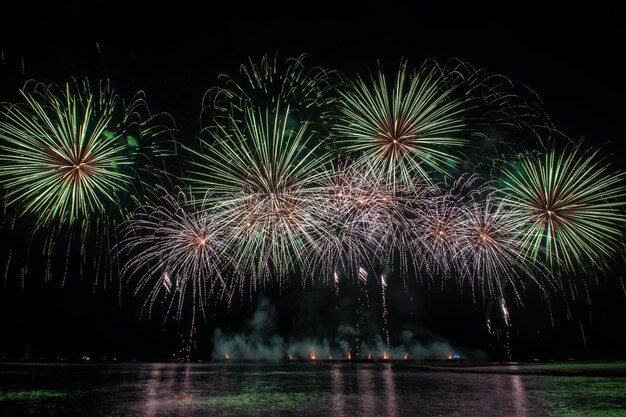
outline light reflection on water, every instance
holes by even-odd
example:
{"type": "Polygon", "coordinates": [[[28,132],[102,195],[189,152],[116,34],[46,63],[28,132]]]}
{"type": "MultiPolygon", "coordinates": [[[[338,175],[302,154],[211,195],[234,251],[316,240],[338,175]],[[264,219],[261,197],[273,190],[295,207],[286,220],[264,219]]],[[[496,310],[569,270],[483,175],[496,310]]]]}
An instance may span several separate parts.
{"type": "Polygon", "coordinates": [[[26,415],[171,417],[182,416],[338,416],[383,415],[392,417],[412,415],[417,416],[571,416],[582,415],[605,416],[626,414],[626,380],[622,378],[592,377],[558,377],[538,375],[515,375],[425,372],[393,364],[318,363],[262,364],[81,364],[0,364],[0,415],[17,417],[26,415]]]}

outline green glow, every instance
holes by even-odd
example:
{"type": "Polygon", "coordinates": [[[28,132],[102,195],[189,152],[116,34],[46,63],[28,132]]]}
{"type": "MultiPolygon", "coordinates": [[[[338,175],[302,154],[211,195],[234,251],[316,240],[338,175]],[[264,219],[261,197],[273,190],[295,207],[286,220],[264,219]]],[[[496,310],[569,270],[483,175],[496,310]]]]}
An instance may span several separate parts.
{"type": "Polygon", "coordinates": [[[66,392],[62,391],[46,390],[25,390],[23,391],[8,391],[0,392],[0,401],[39,401],[53,399],[65,398],[71,395],[66,392]]]}
{"type": "Polygon", "coordinates": [[[584,370],[626,370],[626,362],[611,362],[609,363],[548,363],[532,364],[525,367],[529,369],[534,368],[542,369],[571,370],[575,370],[579,369],[584,370]]]}
{"type": "Polygon", "coordinates": [[[224,411],[235,414],[242,413],[252,413],[259,410],[276,413],[289,412],[295,412],[303,409],[321,411],[327,408],[328,404],[326,400],[327,396],[319,393],[299,392],[284,392],[277,391],[273,392],[246,392],[238,394],[206,397],[199,399],[199,402],[211,408],[224,411]]]}
{"type": "Polygon", "coordinates": [[[528,381],[533,380],[534,393],[542,403],[546,405],[546,415],[562,417],[575,417],[582,416],[605,417],[624,416],[624,385],[623,378],[550,376],[534,376],[524,378],[528,381]]]}
{"type": "Polygon", "coordinates": [[[105,129],[102,133],[107,139],[111,140],[116,138],[116,134],[113,132],[105,129]]]}
{"type": "Polygon", "coordinates": [[[135,148],[139,147],[139,144],[138,139],[131,135],[128,135],[127,138],[127,142],[129,146],[135,148]]]}

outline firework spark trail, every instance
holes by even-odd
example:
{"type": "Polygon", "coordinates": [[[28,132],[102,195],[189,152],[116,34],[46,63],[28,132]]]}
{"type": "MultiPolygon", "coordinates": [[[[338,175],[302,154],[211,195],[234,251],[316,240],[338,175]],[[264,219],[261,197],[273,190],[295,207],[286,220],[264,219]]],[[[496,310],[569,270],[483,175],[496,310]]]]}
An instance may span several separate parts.
{"type": "MultiPolygon", "coordinates": [[[[494,130],[505,136],[517,133],[539,139],[544,135],[558,132],[542,108],[541,98],[533,90],[512,80],[503,74],[493,73],[485,69],[478,69],[467,62],[452,59],[445,65],[448,72],[456,75],[455,81],[461,84],[458,90],[464,94],[468,111],[464,113],[467,133],[476,138],[488,141],[495,141],[494,130]]],[[[471,156],[479,159],[486,156],[494,157],[492,153],[488,152],[484,155],[476,154],[471,156]]]]}
{"type": "Polygon", "coordinates": [[[338,273],[344,278],[357,278],[360,266],[364,264],[369,268],[376,265],[376,248],[389,232],[393,216],[394,201],[377,179],[351,167],[342,165],[331,167],[324,171],[321,181],[320,193],[316,194],[313,198],[320,219],[332,233],[328,234],[326,239],[321,241],[317,251],[311,251],[308,261],[312,270],[322,269],[325,274],[338,273]]]}
{"type": "Polygon", "coordinates": [[[621,244],[626,219],[623,212],[626,189],[623,184],[624,172],[611,173],[598,157],[598,151],[581,151],[581,145],[559,149],[553,148],[541,154],[523,153],[503,168],[501,180],[501,194],[506,201],[507,209],[519,219],[519,227],[523,232],[522,256],[543,260],[554,273],[563,267],[568,272],[574,272],[578,269],[587,271],[586,263],[598,268],[606,266],[605,260],[614,255],[621,244]]]}
{"type": "Polygon", "coordinates": [[[369,274],[366,269],[359,265],[358,274],[358,278],[357,285],[359,289],[358,303],[356,308],[357,322],[357,336],[355,341],[356,345],[356,353],[358,358],[360,353],[361,343],[360,338],[364,329],[365,319],[365,312],[370,308],[369,298],[367,288],[368,278],[369,274]]]}
{"type": "Polygon", "coordinates": [[[383,309],[382,313],[383,317],[383,330],[385,334],[385,338],[387,347],[387,353],[390,348],[390,343],[388,325],[388,313],[386,299],[386,291],[387,285],[384,274],[381,274],[381,285],[382,305],[383,309]]]}
{"type": "Polygon", "coordinates": [[[229,289],[229,284],[224,271],[228,270],[230,259],[225,243],[225,239],[217,225],[220,219],[204,207],[198,205],[194,198],[181,190],[174,196],[162,190],[162,194],[156,205],[142,206],[125,225],[121,245],[129,257],[122,271],[129,281],[137,277],[136,292],[148,291],[146,302],[150,315],[153,304],[161,297],[169,298],[169,308],[175,307],[177,317],[181,316],[188,297],[192,297],[193,311],[199,310],[203,315],[205,305],[211,294],[218,294],[220,299],[229,289]]]}

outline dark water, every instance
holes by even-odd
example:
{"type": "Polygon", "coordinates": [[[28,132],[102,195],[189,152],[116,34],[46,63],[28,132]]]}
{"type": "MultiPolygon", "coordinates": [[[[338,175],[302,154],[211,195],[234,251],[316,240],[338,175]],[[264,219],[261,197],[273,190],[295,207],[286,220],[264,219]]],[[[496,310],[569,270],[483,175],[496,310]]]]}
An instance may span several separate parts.
{"type": "Polygon", "coordinates": [[[270,365],[262,364],[0,364],[0,417],[33,416],[283,416],[597,416],[626,416],[626,378],[529,375],[510,375],[428,372],[390,364],[302,363],[270,365]]]}

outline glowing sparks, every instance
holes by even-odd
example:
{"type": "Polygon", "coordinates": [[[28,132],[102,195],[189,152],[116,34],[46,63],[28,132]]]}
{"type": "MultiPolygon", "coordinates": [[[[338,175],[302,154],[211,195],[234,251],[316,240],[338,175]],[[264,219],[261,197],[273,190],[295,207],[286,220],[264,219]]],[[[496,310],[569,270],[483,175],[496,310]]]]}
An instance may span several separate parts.
{"type": "MultiPolygon", "coordinates": [[[[193,158],[183,179],[191,187],[173,194],[141,176],[155,167],[138,161],[153,154],[163,156],[149,141],[155,130],[141,94],[125,104],[106,81],[94,88],[88,81],[68,83],[61,88],[29,82],[22,91],[22,103],[3,106],[0,124],[0,181],[7,208],[15,210],[15,217],[36,216],[36,228],[79,229],[83,247],[90,228],[112,229],[123,223],[121,242],[114,233],[106,248],[121,248],[123,273],[145,297],[149,309],[163,297],[179,318],[187,303],[202,311],[213,294],[219,297],[250,282],[251,291],[272,281],[281,286],[293,278],[334,284],[337,296],[342,283],[355,283],[365,296],[359,308],[369,302],[366,289],[380,283],[386,349],[382,360],[390,359],[386,295],[399,280],[410,274],[442,284],[452,281],[498,303],[508,327],[511,321],[504,297],[512,295],[520,302],[527,285],[550,286],[554,275],[602,267],[623,248],[626,191],[623,172],[614,173],[593,152],[574,146],[537,153],[523,153],[502,165],[493,183],[474,175],[455,173],[465,161],[456,151],[469,144],[471,113],[480,110],[473,98],[484,93],[485,122],[499,112],[498,126],[526,127],[516,106],[506,106],[506,95],[484,84],[470,86],[459,72],[430,63],[413,73],[404,61],[391,81],[382,69],[368,79],[359,78],[334,85],[331,72],[303,67],[304,56],[282,62],[268,56],[241,66],[240,77],[222,76],[222,85],[210,90],[205,97],[199,148],[183,147],[193,158]],[[154,188],[160,194],[152,201],[154,188]]],[[[51,232],[43,252],[48,255],[56,235],[51,232]]],[[[306,349],[294,356],[306,359],[306,349]]],[[[311,348],[308,359],[319,358],[311,348]]],[[[372,349],[377,359],[381,349],[372,349]]]]}
{"type": "Polygon", "coordinates": [[[367,272],[363,267],[359,267],[359,280],[364,283],[367,282],[368,273],[367,272]]]}
{"type": "Polygon", "coordinates": [[[311,118],[318,126],[322,124],[328,103],[334,101],[333,95],[329,94],[335,83],[332,78],[332,73],[319,67],[307,68],[305,62],[307,57],[303,54],[295,58],[290,58],[280,62],[277,54],[272,57],[268,55],[262,56],[260,60],[256,61],[250,58],[246,64],[240,66],[240,74],[236,76],[224,75],[220,77],[221,85],[210,89],[204,97],[204,108],[210,124],[216,121],[221,124],[229,124],[234,120],[242,119],[249,108],[258,109],[273,108],[279,103],[286,108],[287,106],[295,112],[290,118],[306,119],[305,114],[315,116],[311,118]]]}
{"type": "MultiPolygon", "coordinates": [[[[95,85],[86,79],[59,86],[28,82],[21,91],[22,103],[3,105],[0,126],[0,185],[4,190],[7,204],[15,208],[18,217],[33,214],[37,220],[36,230],[44,229],[53,235],[64,229],[69,236],[78,229],[81,240],[95,240],[103,246],[97,258],[114,258],[110,242],[117,240],[114,231],[117,224],[126,219],[136,204],[143,188],[146,173],[156,174],[147,163],[152,156],[166,154],[153,142],[161,129],[150,114],[140,92],[126,104],[107,80],[95,85]]],[[[85,251],[82,242],[80,252],[85,251]]]]}
{"type": "Polygon", "coordinates": [[[535,259],[542,259],[554,272],[562,266],[572,272],[588,263],[599,267],[603,267],[603,260],[609,258],[615,254],[622,241],[625,218],[623,211],[626,189],[623,184],[624,172],[612,173],[608,171],[608,166],[597,158],[597,151],[583,151],[579,145],[561,150],[552,149],[540,154],[527,153],[521,154],[504,168],[502,180],[502,194],[511,212],[519,217],[519,226],[523,231],[524,254],[535,259]]]}
{"type": "Polygon", "coordinates": [[[451,97],[457,86],[453,81],[453,76],[437,66],[425,66],[419,71],[410,74],[405,61],[400,67],[393,86],[388,85],[387,79],[381,69],[377,76],[368,81],[359,78],[340,91],[339,112],[339,121],[335,128],[339,137],[337,143],[341,151],[356,154],[361,162],[366,162],[375,172],[383,175],[393,184],[400,182],[407,186],[412,186],[414,177],[418,176],[427,182],[431,181],[429,169],[445,173],[460,160],[446,149],[462,146],[467,142],[462,138],[464,103],[451,97]]]}
{"type": "Polygon", "coordinates": [[[264,279],[273,274],[279,279],[303,264],[302,254],[308,253],[307,247],[314,249],[319,235],[326,233],[314,215],[314,209],[308,196],[316,190],[317,166],[324,161],[312,156],[318,145],[310,145],[310,133],[305,123],[292,130],[288,125],[288,117],[284,116],[282,110],[289,114],[289,108],[282,109],[277,105],[275,109],[262,111],[247,110],[243,121],[232,121],[233,127],[219,126],[209,131],[213,142],[202,141],[203,152],[194,152],[198,159],[194,164],[193,188],[198,196],[210,192],[207,197],[220,220],[219,229],[228,235],[227,244],[231,248],[237,269],[244,274],[250,274],[258,280],[264,279]]]}
{"type": "Polygon", "coordinates": [[[150,305],[158,298],[161,288],[165,288],[171,303],[177,303],[177,316],[181,314],[186,298],[191,294],[194,310],[198,308],[202,311],[210,293],[216,290],[225,291],[224,269],[228,267],[230,259],[224,243],[224,237],[217,226],[217,219],[203,207],[196,204],[195,199],[182,191],[176,195],[164,194],[159,199],[159,205],[143,207],[134,214],[134,218],[127,223],[122,246],[131,257],[123,268],[123,273],[130,278],[139,277],[137,287],[138,291],[148,288],[150,294],[148,300],[150,305]],[[157,285],[160,281],[163,286],[157,285]]]}
{"type": "Polygon", "coordinates": [[[128,168],[134,164],[134,160],[129,154],[130,147],[124,139],[125,128],[116,113],[121,105],[120,100],[108,83],[102,83],[94,93],[86,82],[66,85],[64,90],[33,83],[28,83],[22,91],[23,104],[6,107],[3,112],[6,119],[0,122],[0,160],[2,164],[0,171],[0,184],[9,190],[8,197],[11,204],[19,203],[25,211],[35,213],[43,224],[54,221],[69,223],[103,213],[109,202],[119,204],[120,194],[125,194],[134,180],[128,168]]]}

